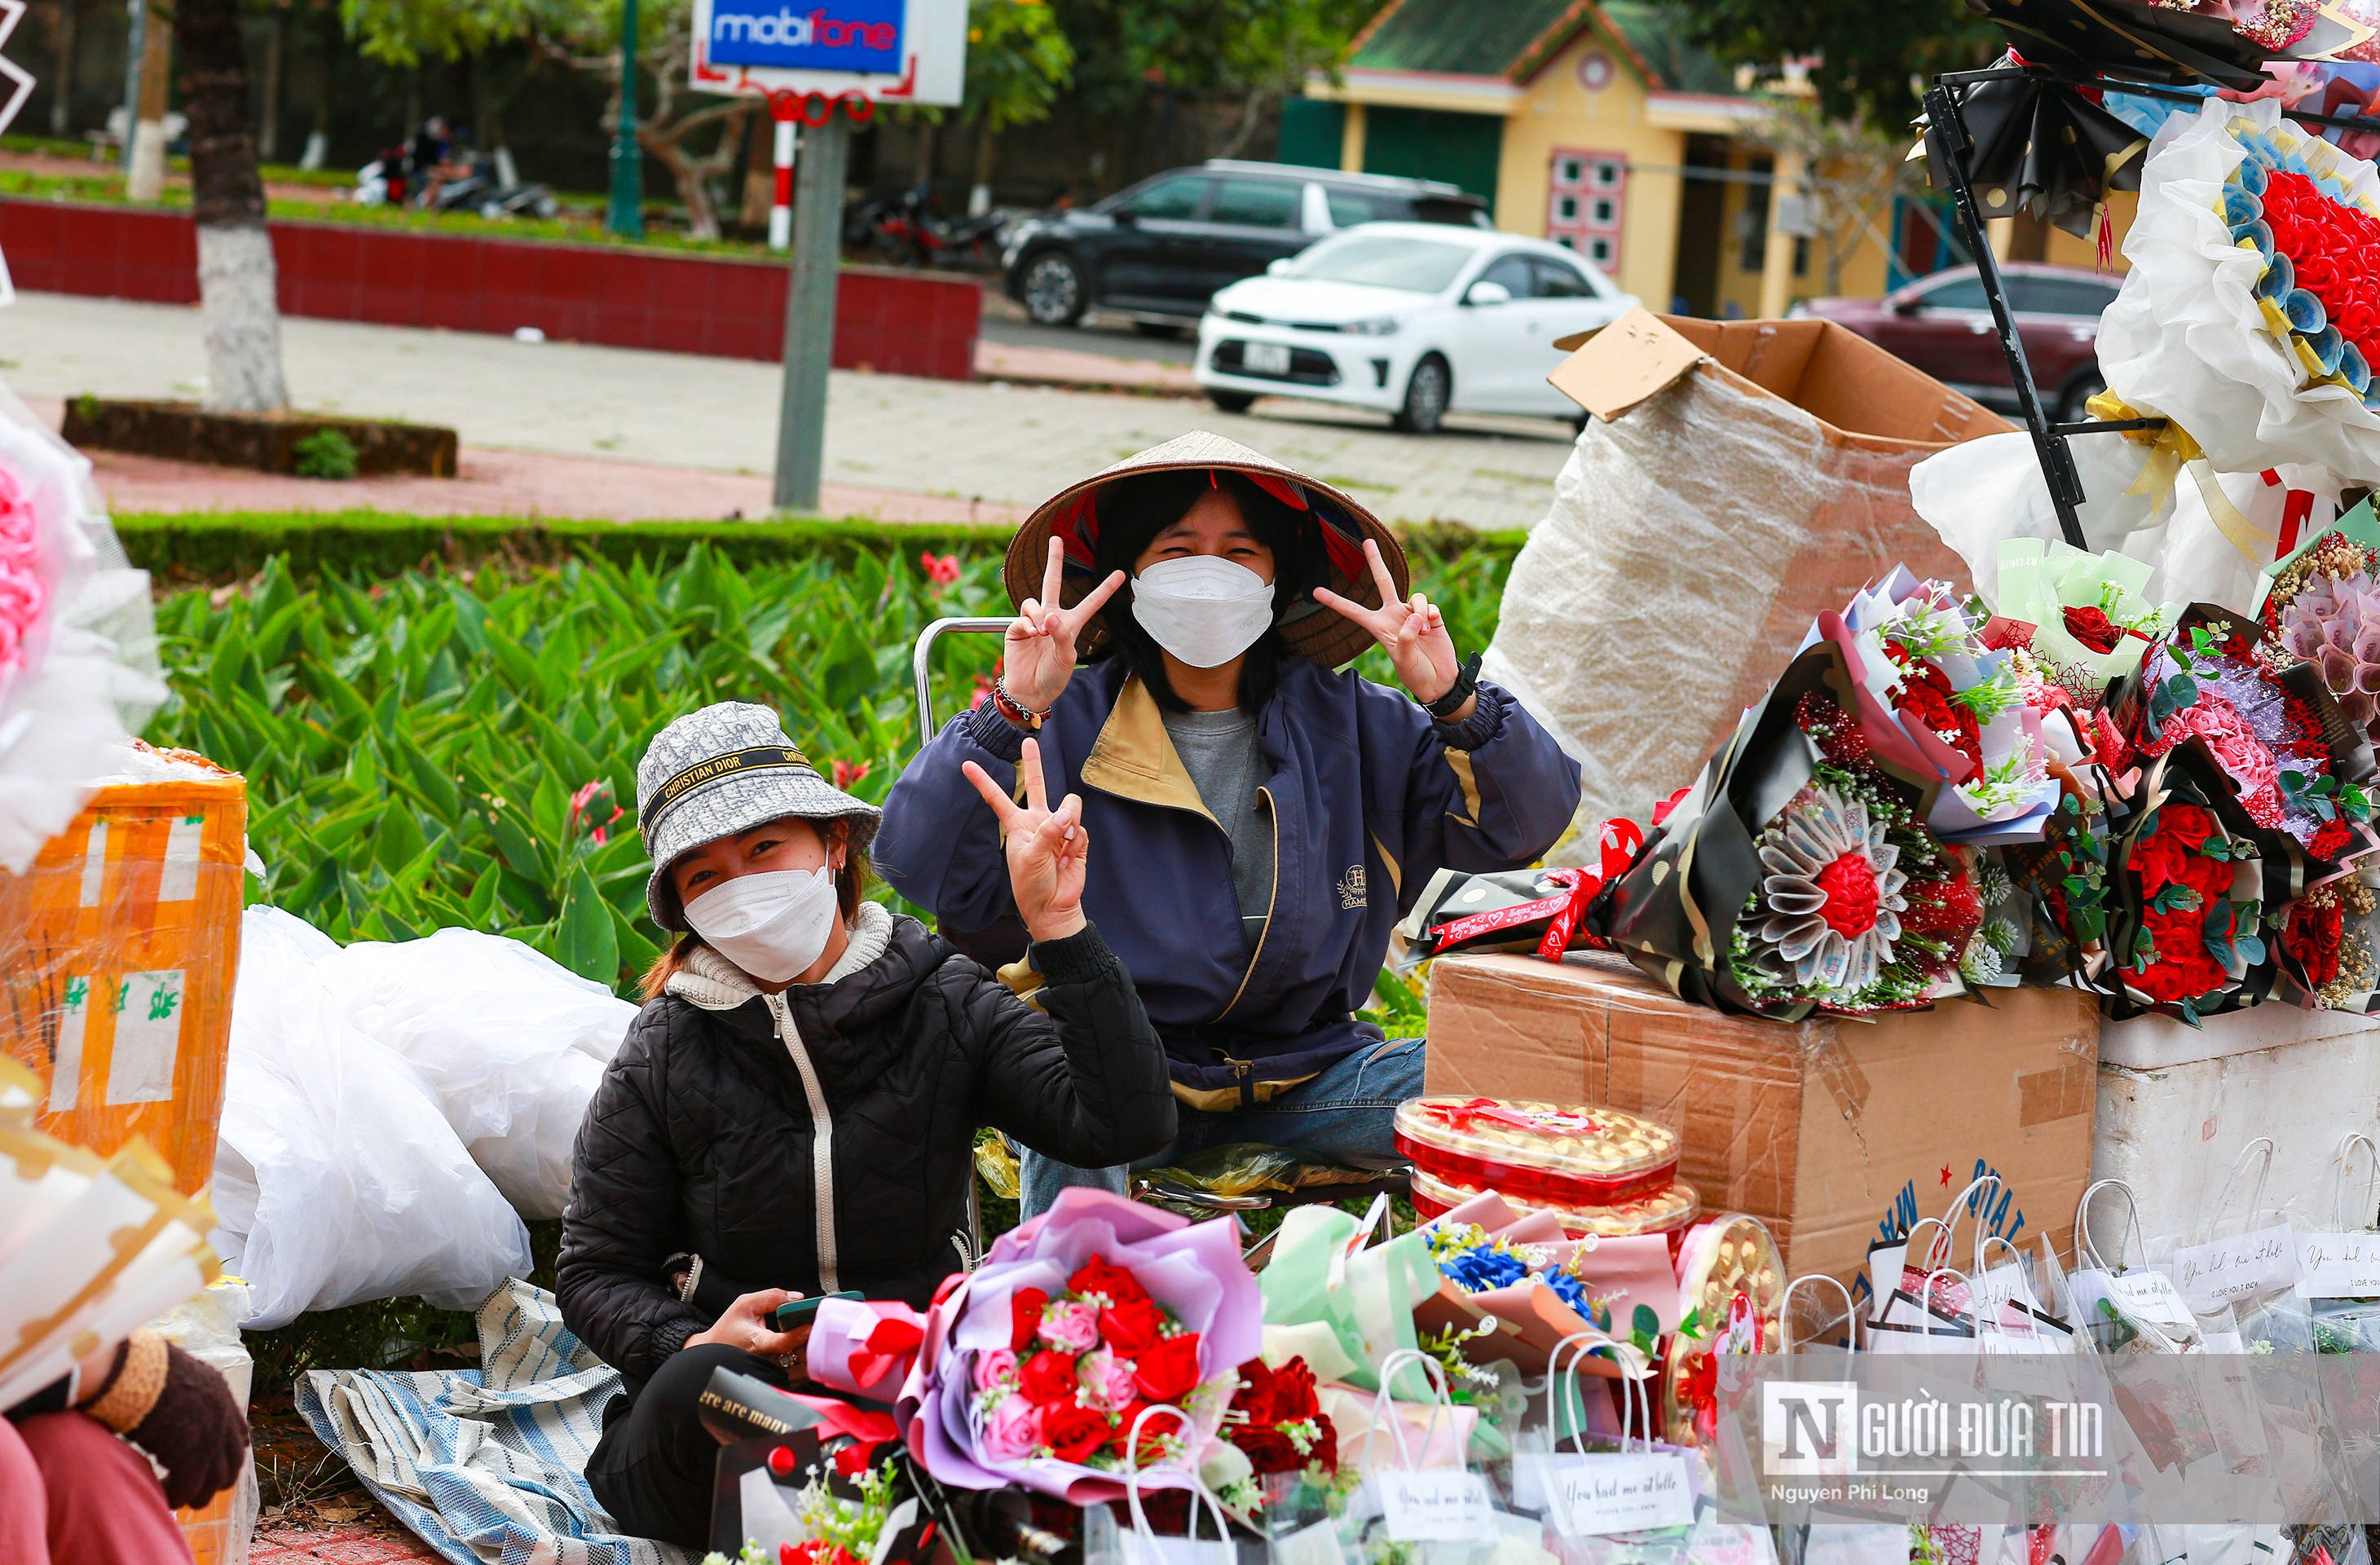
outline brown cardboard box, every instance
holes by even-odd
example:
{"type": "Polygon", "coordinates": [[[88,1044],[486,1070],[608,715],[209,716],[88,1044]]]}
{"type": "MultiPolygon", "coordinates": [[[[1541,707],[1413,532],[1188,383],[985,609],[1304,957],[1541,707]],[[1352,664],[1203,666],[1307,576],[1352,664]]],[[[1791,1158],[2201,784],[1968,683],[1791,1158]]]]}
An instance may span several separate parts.
{"type": "Polygon", "coordinates": [[[1584,340],[1548,379],[1592,414],[1539,524],[1512,566],[1485,673],[1513,693],[1583,763],[1587,820],[1645,815],[1652,801],[1690,780],[1744,710],[1777,679],[1813,621],[1900,564],[1920,576],[1964,580],[1965,566],[1911,505],[1907,475],[1915,463],[1957,443],[2010,428],[1973,401],[1837,324],[1818,320],[1714,322],[1635,311],[1584,340]]]}
{"type": "Polygon", "coordinates": [[[1728,321],[1656,315],[1638,308],[1602,329],[1556,340],[1571,356],[1548,377],[1550,382],[1596,417],[1609,423],[1695,369],[1742,389],[1783,398],[1811,415],[1824,427],[1829,444],[1885,453],[1922,446],[1925,455],[1952,443],[2012,428],[1998,416],[1845,327],[1820,319],[1728,321]]]}
{"type": "MultiPolygon", "coordinates": [[[[1679,1176],[1700,1191],[1705,1212],[1747,1211],[1769,1226],[1795,1276],[1821,1270],[1853,1284],[1872,1240],[1902,1231],[1918,1217],[1940,1217],[1973,1178],[1991,1171],[2007,1183],[1984,1209],[1986,1230],[2025,1242],[2044,1231],[2068,1250],[2076,1204],[2091,1175],[2098,1022],[2089,996],[2068,990],[1992,989],[1992,1005],[1961,1002],[1865,1023],[1816,1020],[1795,1025],[1731,1017],[1685,1004],[1616,957],[1574,952],[1561,964],[1508,955],[1445,956],[1430,965],[1427,1091],[1601,1104],[1654,1117],[1682,1132],[1679,1176]]],[[[1973,1222],[1961,1225],[1956,1260],[1963,1270],[1973,1247],[1973,1222]]]]}

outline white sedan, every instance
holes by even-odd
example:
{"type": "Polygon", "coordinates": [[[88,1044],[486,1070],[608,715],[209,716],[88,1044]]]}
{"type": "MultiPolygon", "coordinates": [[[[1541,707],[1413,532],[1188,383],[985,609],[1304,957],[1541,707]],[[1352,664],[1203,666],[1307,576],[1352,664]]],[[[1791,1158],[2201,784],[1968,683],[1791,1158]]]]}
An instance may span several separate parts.
{"type": "Polygon", "coordinates": [[[1389,413],[1398,429],[1427,433],[1450,411],[1577,417],[1577,406],[1544,379],[1564,357],[1550,345],[1559,337],[1608,323],[1638,303],[1577,254],[1559,245],[1491,231],[1383,221],[1345,232],[1215,294],[1200,326],[1195,377],[1219,409],[1242,412],[1260,395],[1304,397],[1389,413]]]}

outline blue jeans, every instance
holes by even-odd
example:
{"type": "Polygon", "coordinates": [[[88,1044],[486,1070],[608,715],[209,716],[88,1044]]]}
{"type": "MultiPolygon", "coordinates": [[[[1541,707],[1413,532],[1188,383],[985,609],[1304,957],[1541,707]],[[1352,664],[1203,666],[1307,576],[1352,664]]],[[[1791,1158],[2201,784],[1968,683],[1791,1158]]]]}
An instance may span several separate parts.
{"type": "Polygon", "coordinates": [[[1170,1146],[1126,1166],[1089,1169],[1064,1164],[1026,1149],[1021,1157],[1021,1218],[1031,1218],[1047,1209],[1062,1188],[1085,1185],[1127,1195],[1129,1174],[1172,1164],[1210,1147],[1237,1142],[1277,1146],[1324,1161],[1362,1168],[1384,1168],[1402,1161],[1393,1146],[1393,1114],[1398,1104],[1424,1091],[1425,1039],[1390,1039],[1355,1050],[1306,1082],[1257,1107],[1218,1114],[1181,1107],[1177,1137],[1170,1146]]]}

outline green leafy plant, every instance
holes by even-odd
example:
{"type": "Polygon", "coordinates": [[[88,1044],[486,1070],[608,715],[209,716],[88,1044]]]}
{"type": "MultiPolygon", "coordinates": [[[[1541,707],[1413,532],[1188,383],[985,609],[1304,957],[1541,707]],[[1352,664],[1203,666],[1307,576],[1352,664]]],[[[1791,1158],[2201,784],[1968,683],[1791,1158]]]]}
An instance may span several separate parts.
{"type": "Polygon", "coordinates": [[[334,429],[324,429],[298,440],[293,447],[297,459],[295,472],[298,477],[345,481],[355,477],[358,470],[358,452],[353,442],[343,432],[334,429]]]}
{"type": "MultiPolygon", "coordinates": [[[[558,569],[409,570],[383,581],[325,574],[305,588],[277,555],[234,592],[176,591],[158,604],[158,626],[173,694],[146,736],[204,753],[248,777],[250,840],[269,871],[250,893],[305,918],[338,940],[407,940],[455,926],[517,937],[586,977],[624,987],[659,953],[642,903],[648,864],[639,836],[612,812],[634,795],[635,766],[650,738],[674,716],[731,698],[772,705],[811,758],[858,796],[880,803],[918,746],[910,650],[924,624],[943,615],[1006,613],[998,550],[966,549],[954,580],[929,581],[911,548],[876,552],[829,546],[739,568],[700,540],[672,556],[569,560],[558,569]]],[[[1415,584],[1441,601],[1459,646],[1480,647],[1491,633],[1506,560],[1500,554],[1446,554],[1416,549],[1415,584]]],[[[938,648],[932,684],[938,720],[965,709],[991,669],[997,639],[970,636],[938,648]]],[[[1393,677],[1377,650],[1357,666],[1372,678],[1393,677]]]]}

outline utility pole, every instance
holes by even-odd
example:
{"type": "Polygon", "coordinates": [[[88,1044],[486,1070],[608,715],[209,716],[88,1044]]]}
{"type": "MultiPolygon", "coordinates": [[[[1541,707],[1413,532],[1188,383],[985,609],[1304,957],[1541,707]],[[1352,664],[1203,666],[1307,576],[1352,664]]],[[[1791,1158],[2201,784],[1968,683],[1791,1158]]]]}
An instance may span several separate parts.
{"type": "Polygon", "coordinates": [[[642,238],[643,232],[641,214],[641,154],[637,137],[636,87],[638,62],[638,0],[623,0],[621,48],[621,76],[618,121],[611,154],[610,200],[607,225],[612,232],[626,238],[642,238]]]}
{"type": "Polygon", "coordinates": [[[795,172],[796,188],[783,357],[783,385],[772,503],[780,510],[816,511],[820,498],[825,407],[833,340],[842,217],[851,126],[843,106],[837,103],[822,125],[805,126],[795,172]]]}

